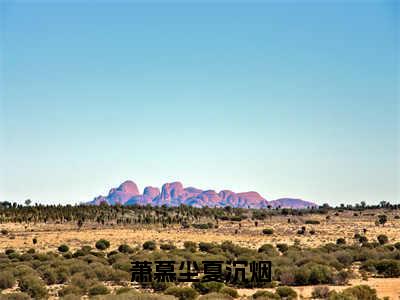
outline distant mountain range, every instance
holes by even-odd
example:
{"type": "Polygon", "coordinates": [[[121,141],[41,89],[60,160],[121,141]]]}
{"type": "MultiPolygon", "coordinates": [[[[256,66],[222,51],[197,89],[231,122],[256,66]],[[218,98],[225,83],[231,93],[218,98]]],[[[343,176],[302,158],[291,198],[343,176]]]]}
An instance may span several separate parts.
{"type": "Polygon", "coordinates": [[[318,204],[300,199],[288,198],[283,198],[269,201],[262,197],[259,193],[252,191],[248,192],[238,193],[228,190],[223,190],[219,192],[212,190],[203,190],[192,187],[183,187],[182,183],[178,182],[166,183],[162,186],[161,190],[157,187],[148,186],[144,189],[143,194],[140,194],[138,187],[133,181],[128,180],[124,182],[117,188],[112,188],[109,192],[107,196],[99,196],[87,203],[93,205],[99,205],[103,203],[110,205],[120,204],[121,205],[145,205],[160,206],[164,205],[171,206],[178,206],[182,204],[197,207],[222,207],[227,206],[243,208],[267,208],[269,207],[296,208],[316,207],[318,204]]]}

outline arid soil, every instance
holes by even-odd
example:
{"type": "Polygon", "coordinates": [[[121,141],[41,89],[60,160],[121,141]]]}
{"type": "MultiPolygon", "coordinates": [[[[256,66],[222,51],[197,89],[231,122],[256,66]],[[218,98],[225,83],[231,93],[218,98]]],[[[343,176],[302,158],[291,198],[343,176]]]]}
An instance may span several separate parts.
{"type": "MultiPolygon", "coordinates": [[[[354,216],[353,212],[346,211],[338,216],[330,214],[328,219],[323,215],[287,216],[275,216],[263,221],[259,221],[256,227],[254,220],[247,220],[239,222],[225,221],[219,221],[218,228],[204,230],[189,228],[184,229],[177,225],[164,228],[154,225],[144,226],[121,226],[114,224],[101,225],[85,223],[79,231],[75,223],[55,224],[18,224],[12,223],[0,224],[0,228],[8,230],[8,234],[0,235],[0,251],[10,248],[21,250],[34,248],[38,251],[54,250],[61,244],[66,244],[73,250],[85,245],[94,245],[97,240],[104,238],[111,242],[111,250],[122,244],[141,247],[144,241],[153,240],[159,243],[171,242],[180,247],[184,241],[205,242],[221,242],[229,240],[240,245],[253,248],[257,248],[263,244],[268,243],[274,244],[281,243],[293,244],[296,238],[301,245],[313,247],[331,242],[335,243],[338,238],[343,237],[351,244],[355,233],[362,233],[365,228],[368,240],[375,240],[379,234],[387,235],[390,243],[400,242],[400,220],[394,218],[394,213],[386,212],[389,221],[383,226],[376,224],[377,215],[385,212],[377,211],[375,215],[354,216]],[[273,228],[274,232],[272,235],[264,235],[261,230],[265,228],[273,228]],[[305,220],[320,220],[320,224],[313,225],[305,224],[305,220]],[[296,232],[303,226],[307,227],[306,234],[301,236],[296,232]],[[33,244],[33,238],[37,238],[37,244],[33,244]],[[315,234],[310,234],[311,229],[315,230],[315,234]]],[[[389,279],[379,278],[369,278],[367,282],[357,278],[350,281],[350,285],[366,284],[376,289],[379,297],[387,297],[394,300],[400,299],[400,278],[389,279]]],[[[312,295],[313,285],[303,287],[295,287],[298,293],[306,299],[312,295]]],[[[252,294],[257,290],[243,289],[238,289],[239,294],[244,297],[252,294]]],[[[330,289],[341,290],[349,286],[329,286],[330,289]]]]}

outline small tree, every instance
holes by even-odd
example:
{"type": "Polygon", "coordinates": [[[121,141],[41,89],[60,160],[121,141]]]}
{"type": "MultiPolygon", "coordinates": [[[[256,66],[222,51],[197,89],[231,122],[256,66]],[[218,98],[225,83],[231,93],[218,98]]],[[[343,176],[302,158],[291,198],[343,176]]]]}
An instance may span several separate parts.
{"type": "Polygon", "coordinates": [[[63,244],[58,247],[58,251],[64,253],[69,251],[69,247],[67,245],[63,244]]]}
{"type": "Polygon", "coordinates": [[[379,225],[380,223],[383,227],[384,225],[387,221],[387,216],[385,215],[379,215],[378,218],[379,225]]]}
{"type": "Polygon", "coordinates": [[[387,236],[383,234],[379,235],[377,237],[378,242],[382,245],[386,244],[389,241],[387,236]]]}
{"type": "Polygon", "coordinates": [[[343,238],[338,238],[336,242],[337,245],[342,245],[346,244],[346,240],[343,238]]]}
{"type": "Polygon", "coordinates": [[[263,229],[263,234],[268,235],[272,235],[274,231],[273,230],[272,228],[267,228],[263,229]]]}
{"type": "Polygon", "coordinates": [[[146,241],[143,245],[143,249],[146,250],[155,250],[156,248],[156,243],[153,241],[146,241]]]}
{"type": "Polygon", "coordinates": [[[180,300],[193,300],[197,298],[198,294],[196,290],[190,287],[181,287],[171,286],[173,287],[169,287],[165,292],[165,294],[170,295],[172,295],[176,297],[180,300]]]}
{"type": "Polygon", "coordinates": [[[297,294],[295,290],[287,286],[281,286],[276,289],[276,294],[280,296],[283,299],[292,300],[297,299],[297,294]]]}
{"type": "Polygon", "coordinates": [[[110,243],[109,241],[104,239],[101,239],[96,242],[95,247],[100,250],[104,250],[110,247],[110,243]]]}

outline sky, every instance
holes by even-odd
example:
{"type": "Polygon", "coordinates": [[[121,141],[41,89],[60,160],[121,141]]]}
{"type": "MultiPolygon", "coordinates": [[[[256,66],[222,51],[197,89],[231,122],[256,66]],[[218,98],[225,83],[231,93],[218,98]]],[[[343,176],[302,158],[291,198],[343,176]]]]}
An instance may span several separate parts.
{"type": "Polygon", "coordinates": [[[28,198],[37,203],[77,203],[90,200],[129,179],[135,181],[141,191],[146,185],[159,186],[166,182],[181,181],[184,185],[206,189],[242,191],[257,191],[268,200],[284,197],[293,197],[334,205],[364,201],[370,204],[386,201],[400,204],[400,146],[399,3],[395,1],[263,2],[248,4],[227,1],[215,4],[209,2],[187,3],[154,2],[146,4],[130,1],[115,4],[105,1],[92,3],[76,1],[46,2],[1,1],[0,9],[0,201],[22,202],[28,198]]]}

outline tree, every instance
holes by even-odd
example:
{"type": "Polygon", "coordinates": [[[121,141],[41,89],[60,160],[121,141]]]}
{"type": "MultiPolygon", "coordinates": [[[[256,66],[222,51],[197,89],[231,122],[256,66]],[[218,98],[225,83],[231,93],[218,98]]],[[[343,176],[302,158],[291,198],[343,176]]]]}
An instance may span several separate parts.
{"type": "Polygon", "coordinates": [[[387,236],[383,234],[379,235],[377,237],[378,242],[382,245],[386,244],[389,241],[387,236]]]}
{"type": "Polygon", "coordinates": [[[25,205],[29,206],[31,204],[31,200],[30,199],[26,199],[25,201],[25,205]]]}
{"type": "Polygon", "coordinates": [[[379,215],[378,218],[379,225],[380,223],[383,227],[384,225],[387,221],[387,216],[385,215],[379,215]]]}
{"type": "Polygon", "coordinates": [[[83,223],[84,223],[82,219],[79,219],[77,223],[78,229],[79,231],[83,225],[83,223]]]}

